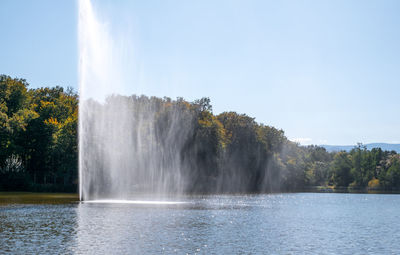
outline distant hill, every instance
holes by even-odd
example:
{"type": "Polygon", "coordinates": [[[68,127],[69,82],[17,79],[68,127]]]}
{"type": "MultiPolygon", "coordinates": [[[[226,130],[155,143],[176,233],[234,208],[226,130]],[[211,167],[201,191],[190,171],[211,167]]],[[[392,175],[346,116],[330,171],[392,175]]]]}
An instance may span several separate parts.
{"type": "MultiPolygon", "coordinates": [[[[398,153],[400,153],[400,144],[377,143],[376,143],[372,143],[368,144],[363,144],[368,148],[366,149],[370,150],[373,148],[380,148],[385,151],[385,150],[390,151],[394,150],[395,151],[398,153]]],[[[344,150],[345,151],[349,151],[355,147],[357,146],[355,145],[320,145],[320,146],[325,148],[328,152],[340,151],[344,150]]]]}

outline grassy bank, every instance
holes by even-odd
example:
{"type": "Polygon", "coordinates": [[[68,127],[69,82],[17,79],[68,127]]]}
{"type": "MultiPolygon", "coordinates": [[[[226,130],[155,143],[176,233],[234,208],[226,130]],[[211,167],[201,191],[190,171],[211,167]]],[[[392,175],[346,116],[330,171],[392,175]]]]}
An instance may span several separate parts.
{"type": "Polygon", "coordinates": [[[3,204],[59,204],[75,202],[79,200],[79,195],[74,193],[44,193],[22,192],[0,192],[0,205],[3,204]]]}

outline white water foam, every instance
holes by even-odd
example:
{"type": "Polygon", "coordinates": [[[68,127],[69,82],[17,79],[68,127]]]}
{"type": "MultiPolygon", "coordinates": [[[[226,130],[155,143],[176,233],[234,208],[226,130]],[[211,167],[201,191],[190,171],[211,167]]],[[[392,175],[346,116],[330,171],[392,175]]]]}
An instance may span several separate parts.
{"type": "Polygon", "coordinates": [[[129,204],[148,205],[173,205],[184,204],[187,202],[169,201],[161,201],[141,200],[121,200],[115,199],[117,200],[110,199],[107,199],[103,200],[94,200],[82,201],[85,203],[92,203],[111,204],[129,204]]]}

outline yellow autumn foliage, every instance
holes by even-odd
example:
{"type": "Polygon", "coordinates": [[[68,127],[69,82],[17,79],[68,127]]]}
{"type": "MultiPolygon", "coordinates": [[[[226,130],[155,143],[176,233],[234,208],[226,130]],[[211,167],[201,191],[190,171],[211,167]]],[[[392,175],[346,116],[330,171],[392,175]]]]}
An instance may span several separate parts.
{"type": "Polygon", "coordinates": [[[374,177],[374,178],[369,181],[368,184],[368,188],[373,189],[378,188],[380,187],[380,183],[379,180],[374,177]]]}

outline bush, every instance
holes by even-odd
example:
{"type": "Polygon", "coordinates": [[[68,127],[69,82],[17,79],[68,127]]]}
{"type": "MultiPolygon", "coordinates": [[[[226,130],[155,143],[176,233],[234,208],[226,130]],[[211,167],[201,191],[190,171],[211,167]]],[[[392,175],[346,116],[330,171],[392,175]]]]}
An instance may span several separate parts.
{"type": "Polygon", "coordinates": [[[381,188],[380,187],[380,181],[374,177],[374,178],[369,181],[368,184],[368,189],[372,190],[377,189],[381,188]]]}

